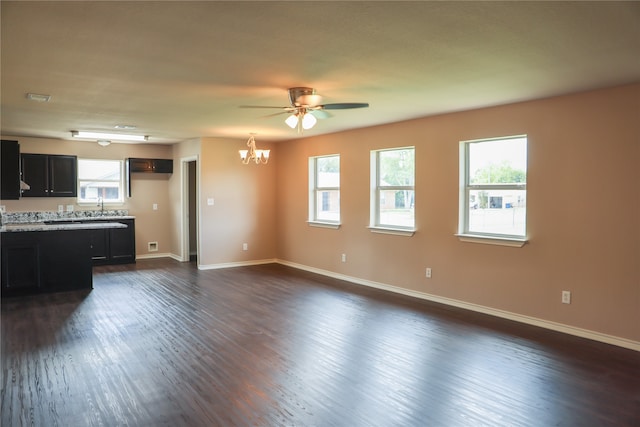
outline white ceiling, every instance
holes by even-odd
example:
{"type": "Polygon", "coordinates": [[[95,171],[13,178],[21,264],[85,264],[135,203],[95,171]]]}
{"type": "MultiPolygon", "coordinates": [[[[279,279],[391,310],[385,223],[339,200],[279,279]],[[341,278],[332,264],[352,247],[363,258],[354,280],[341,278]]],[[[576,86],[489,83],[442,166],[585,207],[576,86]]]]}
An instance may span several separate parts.
{"type": "Polygon", "coordinates": [[[287,87],[314,86],[327,102],[369,102],[370,108],[332,111],[333,117],[320,121],[305,137],[455,111],[514,102],[640,81],[640,2],[540,2],[258,1],[154,1],[103,2],[87,1],[1,1],[1,130],[3,135],[32,136],[69,139],[71,130],[112,130],[116,124],[133,124],[154,143],[169,143],[202,136],[244,138],[254,131],[261,140],[284,140],[298,137],[283,121],[287,116],[263,117],[278,110],[242,109],[241,105],[288,106],[287,87]],[[52,95],[49,103],[38,103],[25,99],[28,92],[52,95]]]}

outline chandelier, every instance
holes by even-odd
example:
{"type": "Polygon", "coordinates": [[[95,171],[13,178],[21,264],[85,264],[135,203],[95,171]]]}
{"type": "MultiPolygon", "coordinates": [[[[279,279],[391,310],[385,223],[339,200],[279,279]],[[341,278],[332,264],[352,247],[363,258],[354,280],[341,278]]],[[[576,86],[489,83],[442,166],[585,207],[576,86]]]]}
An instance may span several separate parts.
{"type": "Polygon", "coordinates": [[[264,164],[268,163],[269,158],[270,150],[256,149],[255,141],[254,137],[255,133],[251,133],[249,138],[247,142],[248,150],[239,150],[240,157],[243,164],[247,164],[253,160],[256,164],[264,164]]]}

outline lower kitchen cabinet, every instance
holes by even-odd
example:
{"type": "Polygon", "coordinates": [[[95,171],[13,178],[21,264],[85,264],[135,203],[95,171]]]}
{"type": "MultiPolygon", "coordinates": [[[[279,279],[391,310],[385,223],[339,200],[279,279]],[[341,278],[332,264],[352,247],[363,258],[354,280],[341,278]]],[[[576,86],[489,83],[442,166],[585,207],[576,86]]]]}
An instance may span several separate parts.
{"type": "Polygon", "coordinates": [[[135,263],[135,219],[125,219],[115,220],[111,219],[109,220],[97,220],[85,221],[94,223],[99,222],[118,222],[127,225],[127,228],[119,228],[90,230],[91,252],[93,265],[123,264],[128,263],[135,263]]]}
{"type": "Polygon", "coordinates": [[[2,296],[8,296],[47,292],[52,292],[92,288],[92,261],[89,255],[90,243],[89,235],[86,230],[66,230],[62,231],[42,231],[1,233],[2,242],[1,255],[2,259],[1,278],[1,284],[2,296]]]}

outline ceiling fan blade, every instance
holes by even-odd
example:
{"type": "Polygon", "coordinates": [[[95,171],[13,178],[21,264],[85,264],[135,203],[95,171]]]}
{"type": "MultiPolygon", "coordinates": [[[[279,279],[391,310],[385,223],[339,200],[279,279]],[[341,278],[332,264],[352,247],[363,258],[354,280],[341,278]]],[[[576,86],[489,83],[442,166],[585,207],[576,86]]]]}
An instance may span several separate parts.
{"type": "Polygon", "coordinates": [[[290,111],[283,111],[279,112],[262,116],[260,117],[266,118],[280,115],[285,114],[289,114],[292,112],[290,111]]]}
{"type": "Polygon", "coordinates": [[[266,108],[277,109],[290,110],[293,108],[291,107],[271,106],[262,106],[246,105],[242,105],[238,107],[241,108],[266,108]]]}
{"type": "Polygon", "coordinates": [[[350,109],[358,108],[362,108],[369,107],[369,103],[334,103],[330,104],[326,104],[322,106],[323,109],[328,110],[350,109]]]}
{"type": "Polygon", "coordinates": [[[309,112],[319,119],[326,119],[332,117],[332,116],[333,115],[328,112],[321,109],[310,109],[309,112]]]}

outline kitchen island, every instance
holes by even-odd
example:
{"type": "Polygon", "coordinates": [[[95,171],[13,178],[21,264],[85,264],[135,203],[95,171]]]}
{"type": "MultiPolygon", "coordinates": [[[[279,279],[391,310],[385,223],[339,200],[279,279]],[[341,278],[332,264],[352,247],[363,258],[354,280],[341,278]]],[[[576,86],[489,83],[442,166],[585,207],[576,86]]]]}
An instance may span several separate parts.
{"type": "Polygon", "coordinates": [[[90,290],[93,286],[92,273],[92,239],[96,230],[104,230],[127,229],[127,225],[120,222],[104,220],[66,223],[62,222],[12,223],[4,224],[0,229],[1,259],[1,283],[2,297],[86,289],[90,290]]]}

